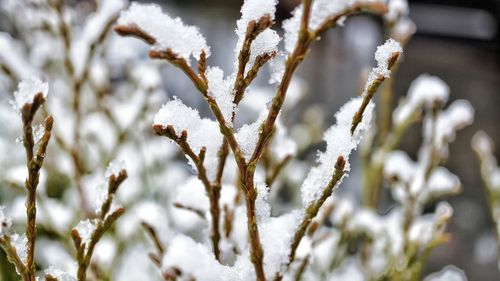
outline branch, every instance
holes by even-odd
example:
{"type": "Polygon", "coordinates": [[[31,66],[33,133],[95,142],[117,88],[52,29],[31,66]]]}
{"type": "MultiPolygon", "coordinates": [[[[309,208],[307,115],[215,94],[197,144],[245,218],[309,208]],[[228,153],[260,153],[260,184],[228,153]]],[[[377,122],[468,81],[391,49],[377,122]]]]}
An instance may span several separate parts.
{"type": "MultiPolygon", "coordinates": [[[[309,226],[318,213],[321,207],[328,197],[332,195],[333,190],[341,180],[344,175],[345,171],[345,167],[346,161],[341,155],[337,160],[335,165],[335,169],[333,173],[332,177],[327,185],[324,190],[320,198],[316,201],[310,203],[306,210],[304,217],[297,230],[292,241],[291,248],[286,268],[288,268],[295,258],[296,251],[309,226]]],[[[274,280],[281,280],[282,276],[278,273],[274,280]]]]}
{"type": "Polygon", "coordinates": [[[177,135],[173,126],[169,124],[167,127],[160,125],[154,125],[153,128],[156,134],[162,136],[166,136],[172,140],[180,147],[184,154],[192,160],[198,172],[198,179],[203,183],[205,190],[210,202],[210,210],[212,218],[211,236],[212,244],[215,256],[219,261],[220,257],[220,251],[219,247],[220,237],[219,227],[220,215],[220,209],[218,205],[220,194],[220,185],[212,185],[207,176],[206,170],[204,166],[204,160],[206,149],[204,146],[198,154],[193,151],[187,140],[188,136],[187,130],[182,131],[180,136],[177,135]]]}
{"type": "Polygon", "coordinates": [[[26,225],[27,247],[27,254],[26,269],[29,280],[35,280],[35,270],[34,258],[36,234],[36,192],[39,182],[40,170],[43,164],[48,144],[51,136],[51,132],[53,124],[53,119],[50,115],[45,119],[44,126],[44,134],[38,144],[38,148],[35,152],[35,146],[32,122],[37,111],[45,101],[45,97],[41,92],[35,95],[32,103],[27,103],[23,106],[21,111],[23,124],[23,144],[25,149],[28,173],[28,177],[25,182],[25,187],[28,193],[26,201],[26,206],[27,220],[26,225]]]}
{"type": "Polygon", "coordinates": [[[157,253],[149,253],[150,258],[157,266],[161,268],[161,259],[163,256],[165,252],[165,247],[161,241],[156,231],[153,226],[143,221],[141,224],[148,234],[153,242],[157,251],[157,253]]]}
{"type": "MultiPolygon", "coordinates": [[[[246,66],[250,58],[251,48],[251,44],[259,34],[271,26],[272,26],[273,22],[270,15],[262,16],[257,23],[254,19],[248,23],[241,49],[238,56],[238,66],[234,86],[234,96],[233,103],[237,105],[243,98],[245,90],[253,79],[255,78],[260,67],[271,58],[266,59],[265,61],[261,58],[257,57],[253,66],[249,73],[245,75],[246,66]]],[[[266,55],[262,56],[266,58],[266,55]]]]}
{"type": "MultiPolygon", "coordinates": [[[[361,105],[359,109],[356,113],[353,118],[351,129],[351,134],[355,134],[354,133],[357,127],[362,120],[364,112],[366,108],[381,84],[387,78],[379,73],[376,78],[372,80],[370,84],[367,85],[363,94],[363,100],[361,105]]],[[[399,51],[391,54],[391,56],[388,61],[388,71],[395,65],[400,55],[399,51]]]]}
{"type": "Polygon", "coordinates": [[[29,274],[27,269],[22,260],[20,259],[16,249],[11,243],[10,237],[7,235],[3,236],[0,236],[0,247],[5,251],[7,258],[8,261],[15,266],[16,270],[21,277],[23,281],[31,281],[30,274],[29,274]]]}
{"type": "Polygon", "coordinates": [[[89,266],[95,247],[105,233],[124,212],[124,209],[120,207],[111,212],[110,208],[115,194],[120,186],[127,177],[127,173],[125,169],[121,169],[117,174],[113,174],[108,177],[108,188],[106,197],[101,207],[97,218],[91,222],[95,224],[95,228],[91,232],[89,241],[85,241],[84,242],[76,227],[72,229],[71,235],[77,252],[76,256],[78,264],[77,277],[77,281],[86,281],[86,272],[89,266]]]}
{"type": "Polygon", "coordinates": [[[267,117],[262,126],[259,136],[257,144],[251,159],[249,161],[249,165],[256,165],[261,156],[268,141],[273,132],[275,123],[285,99],[289,84],[294,73],[298,66],[302,62],[312,43],[320,39],[323,34],[329,29],[337,26],[338,20],[344,17],[354,15],[360,12],[369,12],[377,14],[382,14],[388,11],[386,5],[379,3],[365,3],[361,4],[357,3],[341,12],[328,18],[315,30],[309,32],[308,24],[310,13],[312,0],[303,0],[304,11],[302,17],[298,40],[294,50],[291,55],[287,58],[285,70],[273,100],[267,117]]]}

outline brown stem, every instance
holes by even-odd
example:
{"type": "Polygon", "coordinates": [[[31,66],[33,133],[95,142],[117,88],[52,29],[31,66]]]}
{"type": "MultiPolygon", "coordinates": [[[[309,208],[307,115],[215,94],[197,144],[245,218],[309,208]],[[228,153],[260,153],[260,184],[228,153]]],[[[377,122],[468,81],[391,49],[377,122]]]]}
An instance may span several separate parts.
{"type": "Polygon", "coordinates": [[[258,35],[273,24],[270,15],[265,15],[257,22],[253,20],[248,23],[241,49],[238,56],[238,67],[234,85],[234,98],[233,103],[237,105],[243,98],[245,90],[257,74],[258,71],[263,64],[269,60],[261,59],[268,56],[265,55],[261,58],[256,58],[253,66],[249,73],[245,74],[246,67],[250,57],[252,43],[258,35]]]}
{"type": "Polygon", "coordinates": [[[26,207],[27,219],[26,225],[27,251],[26,272],[30,281],[35,281],[35,268],[34,259],[36,236],[36,192],[39,182],[40,170],[43,164],[48,144],[51,136],[51,132],[53,124],[53,120],[52,116],[48,116],[44,123],[44,134],[39,142],[37,151],[35,151],[35,144],[34,140],[32,122],[37,111],[45,100],[43,93],[39,93],[34,96],[33,102],[25,104],[22,109],[23,133],[23,144],[25,148],[27,162],[28,176],[25,182],[25,187],[27,191],[26,207]]]}
{"type": "MultiPolygon", "coordinates": [[[[266,280],[263,263],[264,253],[260,239],[257,220],[256,211],[255,201],[257,196],[255,187],[247,187],[247,192],[245,198],[247,213],[247,228],[249,236],[250,244],[250,258],[254,266],[256,272],[256,276],[258,281],[264,281],[266,280]]],[[[253,177],[252,180],[253,183],[253,177]]]]}

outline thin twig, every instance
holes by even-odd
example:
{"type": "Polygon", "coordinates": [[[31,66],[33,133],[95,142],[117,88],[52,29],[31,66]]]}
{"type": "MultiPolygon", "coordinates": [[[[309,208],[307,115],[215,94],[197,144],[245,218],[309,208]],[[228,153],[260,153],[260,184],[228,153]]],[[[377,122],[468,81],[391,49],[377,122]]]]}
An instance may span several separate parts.
{"type": "Polygon", "coordinates": [[[87,270],[90,264],[95,247],[105,233],[124,212],[124,209],[120,207],[111,212],[110,208],[115,194],[120,186],[127,177],[127,172],[123,169],[119,171],[119,172],[108,177],[108,188],[106,197],[101,207],[97,218],[94,219],[95,227],[90,236],[89,241],[83,241],[76,227],[72,230],[71,234],[75,247],[77,251],[76,256],[78,264],[77,275],[77,281],[86,281],[87,270]]]}

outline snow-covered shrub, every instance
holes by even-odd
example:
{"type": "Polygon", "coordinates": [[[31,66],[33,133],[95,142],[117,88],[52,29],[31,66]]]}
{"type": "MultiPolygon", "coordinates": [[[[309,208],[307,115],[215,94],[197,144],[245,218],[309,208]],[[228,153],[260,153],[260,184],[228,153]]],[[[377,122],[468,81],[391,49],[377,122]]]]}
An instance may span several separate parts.
{"type": "MultiPolygon", "coordinates": [[[[118,0],[96,1],[96,7],[85,3],[67,7],[56,0],[4,0],[0,5],[13,33],[0,33],[0,90],[14,93],[11,104],[0,104],[0,117],[7,127],[0,132],[0,181],[15,188],[0,190],[0,246],[23,280],[35,280],[39,275],[48,280],[401,280],[418,280],[430,251],[450,238],[444,229],[454,210],[441,197],[460,192],[460,180],[443,166],[448,156],[448,146],[458,130],[472,122],[474,111],[468,102],[460,100],[446,106],[450,89],[441,79],[425,74],[414,80],[407,95],[396,108],[392,108],[392,83],[382,84],[393,75],[406,43],[416,29],[408,16],[408,4],[403,0],[304,0],[283,23],[283,37],[273,28],[277,0],[245,0],[236,26],[237,42],[234,57],[234,69],[230,74],[207,63],[211,50],[199,29],[171,16],[158,5],[118,0]],[[335,115],[336,121],[322,136],[327,148],[317,154],[317,162],[306,172],[305,163],[293,158],[312,144],[314,138],[294,139],[282,120],[304,92],[304,83],[293,75],[316,41],[330,29],[343,24],[345,19],[362,11],[382,16],[390,38],[375,51],[376,66],[370,71],[362,92],[342,106],[335,115]],[[160,69],[168,62],[187,76],[210,109],[211,117],[201,118],[198,109],[187,106],[179,96],[165,100],[160,69]],[[364,199],[362,205],[333,193],[349,174],[351,153],[361,145],[364,199]],[[423,141],[415,161],[397,147],[409,125],[423,120],[423,141]],[[265,65],[273,64],[270,80],[274,91],[251,86],[265,65]],[[377,207],[382,187],[389,186],[394,202],[392,210],[382,214],[377,207]],[[276,190],[286,182],[299,202],[283,202],[276,190]],[[251,119],[236,126],[241,108],[252,112],[251,119]],[[375,122],[375,95],[380,88],[380,111],[375,122]],[[26,153],[19,153],[15,137],[21,134],[26,153]],[[424,207],[438,200],[433,212],[424,212],[424,207]],[[144,43],[119,35],[141,38],[144,43]],[[277,47],[283,40],[284,50],[277,47]]],[[[425,280],[466,279],[460,270],[449,267],[425,280]]],[[[308,134],[315,130],[305,122],[291,129],[308,134]]]]}

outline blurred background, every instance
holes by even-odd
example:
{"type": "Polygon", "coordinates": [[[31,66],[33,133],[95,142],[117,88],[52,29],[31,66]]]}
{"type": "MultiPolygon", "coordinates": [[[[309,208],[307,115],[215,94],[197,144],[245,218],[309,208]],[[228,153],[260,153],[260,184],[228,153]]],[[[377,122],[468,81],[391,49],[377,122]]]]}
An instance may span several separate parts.
{"type": "MultiPolygon", "coordinates": [[[[403,59],[395,81],[395,94],[400,97],[405,95],[412,80],[424,73],[435,75],[447,82],[451,90],[450,100],[468,99],[476,110],[475,123],[457,134],[457,138],[450,148],[449,169],[461,178],[464,192],[449,200],[456,211],[448,230],[453,234],[451,242],[434,250],[425,272],[434,272],[451,263],[464,270],[469,280],[500,280],[496,262],[496,243],[479,173],[478,163],[470,147],[471,136],[478,130],[485,130],[496,142],[500,144],[500,0],[478,0],[474,1],[460,0],[419,0],[410,2],[410,18],[417,24],[417,32],[406,46],[403,59]]],[[[358,94],[363,75],[374,63],[373,54],[377,46],[384,41],[383,23],[376,17],[362,15],[348,19],[344,27],[331,31],[318,43],[298,71],[298,75],[308,83],[308,94],[290,116],[301,116],[309,108],[321,109],[327,119],[326,125],[332,124],[334,113],[351,97],[358,94]]],[[[184,21],[199,25],[213,49],[208,63],[221,66],[227,73],[232,69],[233,49],[236,42],[235,22],[239,17],[239,11],[242,1],[226,0],[179,0],[175,1],[157,1],[177,11],[184,21]]],[[[413,128],[406,134],[403,148],[415,155],[421,141],[420,128],[413,128]]],[[[291,10],[301,1],[295,0],[279,0],[276,28],[281,26],[280,21],[289,17],[291,10]]],[[[172,71],[171,81],[166,82],[168,93],[192,90],[172,71]]],[[[267,80],[263,79],[259,83],[266,84],[267,80]]],[[[496,154],[500,158],[500,148],[496,154]]]]}
{"type": "MultiPolygon", "coordinates": [[[[485,130],[496,142],[500,144],[500,0],[435,0],[410,1],[410,18],[417,24],[417,32],[407,45],[395,82],[395,94],[400,97],[405,95],[412,80],[424,73],[435,75],[447,82],[451,90],[450,100],[468,99],[476,109],[475,122],[458,134],[455,142],[451,144],[448,168],[462,179],[463,193],[450,199],[455,211],[449,230],[453,240],[433,251],[425,272],[437,271],[447,264],[452,264],[464,270],[469,280],[500,280],[496,262],[496,243],[480,177],[478,163],[470,147],[471,136],[478,130],[485,130]]],[[[307,83],[308,93],[298,107],[294,109],[288,122],[292,123],[308,109],[312,108],[325,115],[327,127],[334,122],[334,114],[349,98],[358,94],[363,75],[374,63],[373,55],[377,45],[384,41],[384,29],[380,19],[367,15],[349,18],[344,27],[329,32],[314,48],[297,73],[307,83]]],[[[178,13],[185,22],[198,25],[206,36],[212,49],[212,55],[209,59],[209,64],[218,65],[227,72],[232,71],[233,50],[236,43],[235,22],[239,17],[239,11],[242,1],[226,0],[173,0],[158,2],[169,7],[171,14],[178,13]]],[[[169,93],[194,91],[176,72],[172,71],[165,84],[169,93]]],[[[415,155],[421,141],[421,128],[413,128],[406,134],[403,148],[415,155]]],[[[295,0],[279,0],[276,29],[281,27],[281,20],[290,17],[290,11],[301,1],[295,0]]],[[[201,106],[202,102],[195,99],[192,105],[201,106]]],[[[500,158],[500,148],[495,155],[500,158]]],[[[260,83],[267,84],[266,77],[260,83]]],[[[185,97],[197,97],[194,93],[185,97]]],[[[350,184],[349,188],[361,188],[350,184]]]]}
{"type": "MultiPolygon", "coordinates": [[[[449,200],[456,211],[448,230],[452,233],[452,240],[432,253],[425,272],[434,272],[449,264],[453,264],[465,271],[469,280],[500,280],[496,259],[496,243],[480,177],[478,163],[470,147],[471,136],[478,130],[484,130],[500,145],[500,0],[434,0],[410,1],[410,16],[417,26],[417,32],[407,45],[395,82],[395,93],[397,98],[405,95],[412,80],[424,73],[435,75],[447,82],[451,90],[451,100],[468,99],[476,109],[475,123],[459,133],[456,140],[450,147],[450,158],[447,167],[461,178],[463,185],[463,192],[449,200]]],[[[357,95],[364,76],[375,63],[373,56],[376,47],[384,41],[384,29],[380,18],[362,15],[348,19],[345,26],[331,31],[315,45],[312,51],[298,71],[298,76],[307,82],[307,95],[291,113],[287,122],[293,123],[311,108],[326,119],[325,128],[334,122],[334,112],[351,97],[357,95]]],[[[212,54],[208,61],[209,65],[219,65],[227,74],[232,71],[236,41],[235,22],[240,16],[239,10],[243,0],[166,0],[157,2],[165,6],[171,15],[178,15],[187,23],[199,26],[211,47],[212,54]]],[[[187,104],[201,108],[205,105],[185,77],[172,68],[166,68],[164,84],[169,95],[182,95],[187,104]]],[[[406,134],[403,146],[414,157],[421,141],[421,128],[414,127],[406,134]]],[[[290,17],[290,11],[301,1],[297,0],[279,0],[276,28],[280,29],[282,20],[290,17]]],[[[258,84],[267,86],[268,75],[259,75],[258,84]]],[[[353,191],[362,187],[350,185],[353,191]]],[[[495,155],[500,159],[500,148],[495,155]]]]}

